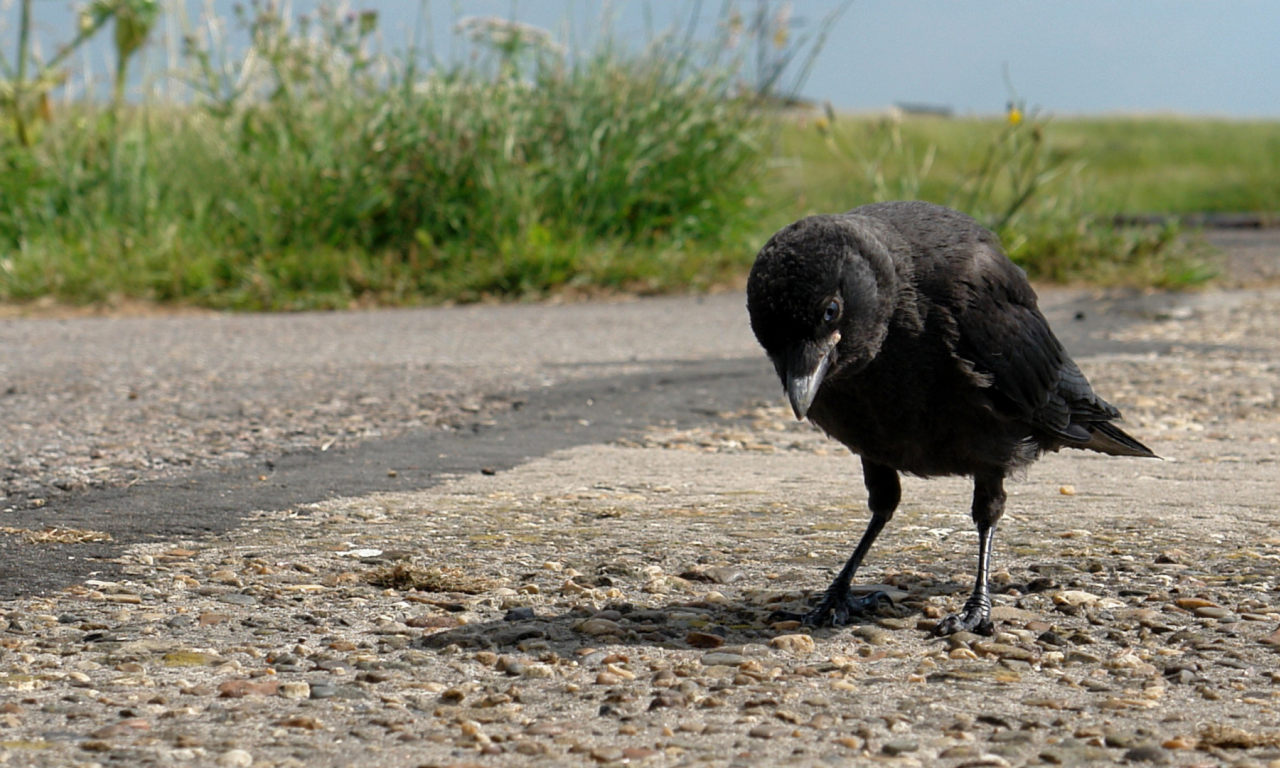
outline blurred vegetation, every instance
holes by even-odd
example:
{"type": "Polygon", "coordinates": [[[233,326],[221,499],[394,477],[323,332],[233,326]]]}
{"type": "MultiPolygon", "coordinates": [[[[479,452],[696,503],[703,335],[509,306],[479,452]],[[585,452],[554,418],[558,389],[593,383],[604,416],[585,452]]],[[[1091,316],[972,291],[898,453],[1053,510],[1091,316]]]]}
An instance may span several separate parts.
{"type": "Polygon", "coordinates": [[[1014,100],[1004,118],[960,119],[904,115],[838,116],[832,113],[797,120],[781,132],[778,153],[789,159],[774,179],[784,199],[795,200],[788,217],[847,208],[846,202],[921,199],[961,209],[995,230],[1011,258],[1037,280],[1176,288],[1202,283],[1214,275],[1207,249],[1173,222],[1157,226],[1119,226],[1115,215],[1128,212],[1177,214],[1210,211],[1268,211],[1280,209],[1280,186],[1266,172],[1256,172],[1253,182],[1229,201],[1203,195],[1200,190],[1216,186],[1216,174],[1247,169],[1264,154],[1266,143],[1280,140],[1280,124],[1157,118],[1119,118],[1054,121],[1014,100]],[[1218,164],[1192,168],[1193,158],[1211,152],[1218,164]],[[1164,146],[1137,162],[1137,147],[1164,146]],[[1239,140],[1234,157],[1217,145],[1239,140]],[[1115,148],[1122,136],[1135,151],[1115,148]]]}
{"type": "Polygon", "coordinates": [[[271,3],[255,3],[232,20],[209,19],[187,35],[170,73],[189,87],[190,101],[125,100],[129,63],[157,25],[155,0],[98,0],[87,7],[80,28],[50,61],[36,61],[24,34],[14,65],[4,59],[0,91],[0,299],[105,302],[121,297],[242,309],[288,309],[546,296],[556,292],[695,290],[739,281],[770,232],[807,213],[842,211],[873,200],[919,198],[957,206],[997,229],[1012,256],[1035,278],[1184,286],[1206,278],[1204,262],[1183,246],[1176,227],[1117,229],[1110,222],[1116,210],[1167,211],[1277,209],[1275,125],[1167,119],[1048,122],[1019,104],[1004,120],[824,116],[789,107],[835,18],[804,25],[781,4],[755,3],[745,13],[727,5],[709,42],[693,42],[692,22],[632,49],[606,36],[589,50],[567,51],[544,30],[493,18],[462,18],[455,29],[473,55],[456,64],[379,53],[376,14],[323,11],[310,19],[285,19],[271,3]],[[72,51],[113,21],[118,63],[107,109],[87,99],[50,107],[72,51]],[[248,41],[242,50],[227,47],[229,20],[248,41]]]}

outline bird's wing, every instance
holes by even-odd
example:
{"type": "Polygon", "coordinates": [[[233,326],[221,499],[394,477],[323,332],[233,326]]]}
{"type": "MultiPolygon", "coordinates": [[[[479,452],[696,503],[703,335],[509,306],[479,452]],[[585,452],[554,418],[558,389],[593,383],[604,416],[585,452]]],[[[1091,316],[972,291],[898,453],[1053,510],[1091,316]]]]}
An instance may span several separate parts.
{"type": "Polygon", "coordinates": [[[1106,420],[1117,417],[1115,409],[1098,398],[1077,366],[1070,359],[1036,305],[1035,296],[1021,271],[999,252],[980,245],[971,269],[955,288],[953,311],[955,324],[954,351],[961,364],[1001,396],[1002,410],[1068,440],[1087,441],[1090,433],[1073,421],[1106,420]]]}

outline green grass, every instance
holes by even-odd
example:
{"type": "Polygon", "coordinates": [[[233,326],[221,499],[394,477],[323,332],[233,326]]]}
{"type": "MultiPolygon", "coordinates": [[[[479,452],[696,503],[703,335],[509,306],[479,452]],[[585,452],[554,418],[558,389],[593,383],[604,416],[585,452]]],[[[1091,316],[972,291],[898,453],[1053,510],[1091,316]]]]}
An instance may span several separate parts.
{"type": "Polygon", "coordinates": [[[766,158],[762,112],[754,101],[737,95],[729,67],[699,68],[660,39],[642,52],[626,52],[605,46],[570,63],[537,50],[499,50],[492,59],[464,67],[437,67],[423,77],[406,68],[370,75],[350,37],[356,28],[333,30],[328,51],[314,57],[268,18],[258,48],[273,65],[260,87],[264,97],[210,102],[205,106],[154,105],[115,113],[83,108],[53,115],[33,147],[0,137],[0,299],[21,300],[50,295],[69,302],[95,302],[121,296],[249,310],[345,306],[357,301],[389,304],[541,296],[553,291],[679,290],[731,279],[739,271],[766,158]],[[331,62],[344,56],[347,64],[335,72],[331,62]]]}
{"type": "Polygon", "coordinates": [[[1029,120],[1013,129],[1005,118],[940,119],[935,117],[833,116],[834,123],[812,114],[788,121],[782,126],[771,187],[777,202],[775,224],[813,213],[846,210],[866,202],[888,199],[921,199],[961,208],[996,230],[1010,255],[1036,280],[1177,288],[1203,282],[1213,277],[1212,254],[1179,227],[1116,227],[1112,222],[1118,213],[1271,212],[1280,210],[1280,122],[1162,117],[1126,117],[1029,120]],[[1007,219],[1003,214],[1015,196],[1015,179],[1043,178],[1025,204],[1007,219]],[[995,147],[999,161],[988,175],[978,174],[995,147]],[[982,195],[971,194],[981,180],[982,195]]]}
{"type": "Polygon", "coordinates": [[[128,298],[236,309],[294,309],[539,297],[565,292],[656,292],[694,290],[741,281],[763,241],[776,229],[810,212],[836,212],[882,199],[917,198],[958,206],[996,229],[1009,253],[1034,279],[1179,287],[1204,281],[1210,274],[1203,257],[1171,228],[1116,229],[1111,218],[1117,212],[1280,211],[1280,123],[1146,118],[1028,120],[1014,128],[1005,120],[857,117],[780,116],[740,91],[743,62],[723,52],[693,55],[662,39],[637,52],[609,44],[567,59],[536,41],[498,45],[475,61],[423,71],[366,55],[367,20],[328,19],[321,47],[303,43],[277,18],[255,18],[259,64],[245,92],[228,91],[206,52],[194,48],[187,60],[205,97],[194,104],[160,104],[106,111],[82,104],[32,124],[31,146],[0,127],[0,301],[48,298],[79,304],[128,298]]]}
{"type": "MultiPolygon", "coordinates": [[[[1081,180],[1087,187],[1092,209],[1104,214],[1145,212],[1159,213],[1280,211],[1280,121],[1250,121],[1162,116],[1118,117],[1048,119],[1044,130],[1053,156],[1082,164],[1081,180]]],[[[904,139],[921,158],[931,145],[937,148],[933,169],[920,194],[928,199],[941,199],[976,166],[988,141],[1004,125],[1001,119],[905,117],[900,125],[904,139]]],[[[852,199],[863,199],[869,192],[859,183],[860,167],[849,159],[834,159],[812,118],[784,131],[781,153],[801,163],[780,173],[791,199],[803,196],[806,205],[838,209],[852,199]]],[[[840,116],[834,128],[842,143],[868,142],[885,118],[868,116],[840,116]]]]}

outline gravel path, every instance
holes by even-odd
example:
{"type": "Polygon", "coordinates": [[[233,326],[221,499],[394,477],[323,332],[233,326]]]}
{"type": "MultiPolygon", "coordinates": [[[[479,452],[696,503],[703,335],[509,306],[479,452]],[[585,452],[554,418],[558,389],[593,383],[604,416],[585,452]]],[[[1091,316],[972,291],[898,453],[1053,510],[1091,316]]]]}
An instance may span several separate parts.
{"type": "MultiPolygon", "coordinates": [[[[996,544],[997,635],[932,640],[925,630],[966,597],[975,558],[964,480],[906,481],[903,508],[869,560],[864,577],[891,590],[896,610],[852,629],[811,631],[774,619],[772,611],[803,606],[839,566],[866,516],[856,463],[838,446],[791,420],[771,398],[690,429],[656,426],[609,444],[574,447],[493,475],[468,474],[423,491],[341,499],[255,515],[246,526],[210,538],[139,543],[118,560],[123,575],[0,604],[0,763],[19,765],[133,764],[242,766],[445,765],[1093,765],[1109,763],[1279,765],[1280,521],[1275,515],[1280,338],[1273,332],[1280,292],[1203,295],[1105,333],[1104,342],[1167,352],[1092,355],[1080,361],[1095,385],[1125,407],[1130,428],[1167,460],[1158,463],[1078,454],[1049,456],[1012,487],[1009,517],[996,544]]],[[[95,531],[21,531],[7,534],[71,553],[95,531]]],[[[525,383],[552,368],[531,359],[525,383]]],[[[608,366],[640,365],[623,354],[608,366]]]]}
{"type": "Polygon", "coordinates": [[[192,315],[112,318],[0,319],[0,510],[38,507],[73,492],[179,476],[190,471],[265,461],[289,453],[329,450],[424,429],[454,429],[482,418],[485,411],[510,409],[509,394],[570,380],[651,368],[665,361],[747,356],[754,353],[740,296],[704,299],[583,304],[559,307],[521,306],[284,315],[192,315]],[[695,322],[702,334],[685,333],[685,322],[695,322]]]}
{"type": "MultiPolygon", "coordinates": [[[[655,420],[608,443],[580,445],[494,472],[465,471],[410,492],[351,496],[251,513],[245,524],[199,538],[139,538],[114,549],[100,571],[59,590],[0,601],[0,765],[430,766],[1069,765],[1280,765],[1280,518],[1276,517],[1280,290],[1250,290],[1175,297],[1048,292],[1044,306],[1097,388],[1124,409],[1132,432],[1167,459],[1161,463],[1077,454],[1048,456],[1011,488],[1010,513],[996,542],[996,636],[929,639],[927,629],[968,595],[976,555],[965,480],[905,481],[903,505],[862,574],[895,596],[894,609],[850,629],[809,631],[772,615],[808,604],[843,561],[867,516],[856,460],[808,427],[791,421],[771,389],[691,426],[655,420]]],[[[0,543],[67,559],[100,551],[109,530],[31,524],[37,512],[72,508],[105,489],[177,481],[216,469],[309,461],[322,454],[488,424],[533,390],[669,369],[692,360],[758,358],[739,295],[624,303],[301,315],[0,320],[0,543]]]]}

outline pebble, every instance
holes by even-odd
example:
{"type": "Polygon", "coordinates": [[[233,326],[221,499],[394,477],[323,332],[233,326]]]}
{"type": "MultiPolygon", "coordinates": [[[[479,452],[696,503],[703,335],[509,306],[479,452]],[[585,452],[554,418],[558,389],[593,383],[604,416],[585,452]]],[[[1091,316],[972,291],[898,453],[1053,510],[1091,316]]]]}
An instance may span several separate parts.
{"type": "Polygon", "coordinates": [[[881,748],[882,753],[889,756],[896,756],[917,751],[919,748],[919,743],[914,740],[904,740],[891,741],[884,743],[881,748]]]}
{"type": "Polygon", "coordinates": [[[892,641],[892,637],[889,631],[873,626],[863,625],[856,627],[853,631],[853,635],[872,645],[886,645],[892,641]]]}
{"type": "Polygon", "coordinates": [[[280,680],[229,680],[218,686],[218,695],[225,699],[238,699],[247,696],[274,696],[280,691],[280,680]]]}
{"type": "Polygon", "coordinates": [[[623,749],[618,747],[601,747],[591,749],[589,754],[592,759],[600,763],[614,763],[623,760],[625,756],[623,749]]]}
{"type": "Polygon", "coordinates": [[[256,598],[250,595],[235,592],[222,595],[218,598],[220,602],[238,606],[250,606],[254,605],[258,602],[256,598]]]}
{"type": "Polygon", "coordinates": [[[705,654],[701,658],[701,662],[705,667],[718,666],[739,666],[747,661],[746,657],[737,653],[717,651],[705,654]]]}
{"type": "Polygon", "coordinates": [[[725,644],[725,638],[717,634],[706,632],[692,631],[687,634],[685,640],[690,646],[695,648],[710,649],[719,648],[725,644]]]}
{"type": "Polygon", "coordinates": [[[337,686],[332,684],[322,683],[313,683],[309,685],[309,699],[326,699],[335,697],[337,693],[337,686]]]}
{"type": "Polygon", "coordinates": [[[986,753],[979,755],[972,760],[968,760],[958,764],[955,768],[1009,768],[1012,764],[1002,756],[990,753],[986,753]]]}
{"type": "Polygon", "coordinates": [[[613,635],[622,634],[623,630],[619,623],[609,619],[593,618],[585,621],[578,627],[578,631],[591,636],[613,635]]]}
{"type": "Polygon", "coordinates": [[[739,568],[731,566],[714,566],[703,571],[702,574],[711,581],[718,584],[724,585],[736,583],[747,578],[746,572],[739,568]]]}
{"type": "Polygon", "coordinates": [[[1101,598],[1100,596],[1092,593],[1080,590],[1065,590],[1054,594],[1052,598],[1055,604],[1062,605],[1078,606],[1091,604],[1098,602],[1101,598]]]}
{"type": "Polygon", "coordinates": [[[248,768],[253,765],[254,759],[252,754],[247,751],[240,749],[233,749],[224,753],[218,758],[217,763],[222,768],[248,768]]]}
{"type": "Polygon", "coordinates": [[[809,654],[814,652],[816,648],[815,640],[810,636],[805,634],[788,634],[772,638],[769,643],[770,647],[796,654],[809,654]]]}
{"type": "Polygon", "coordinates": [[[1203,618],[1211,618],[1219,620],[1224,620],[1229,619],[1233,615],[1231,611],[1225,608],[1217,606],[1204,606],[1193,609],[1193,613],[1197,616],[1203,618]]]}
{"type": "Polygon", "coordinates": [[[279,685],[278,693],[281,697],[289,699],[306,699],[311,697],[311,687],[306,681],[291,681],[284,682],[279,685]]]}
{"type": "Polygon", "coordinates": [[[1127,762],[1145,762],[1164,765],[1170,763],[1170,758],[1167,751],[1159,746],[1151,745],[1143,745],[1130,748],[1125,752],[1123,759],[1127,762]]]}
{"type": "Polygon", "coordinates": [[[752,727],[748,733],[749,736],[764,739],[772,739],[789,734],[793,729],[787,726],[776,724],[762,724],[752,727]]]}
{"type": "Polygon", "coordinates": [[[979,654],[1031,662],[1037,658],[1037,654],[1019,647],[1002,643],[986,642],[978,642],[973,644],[972,649],[979,654]]]}

